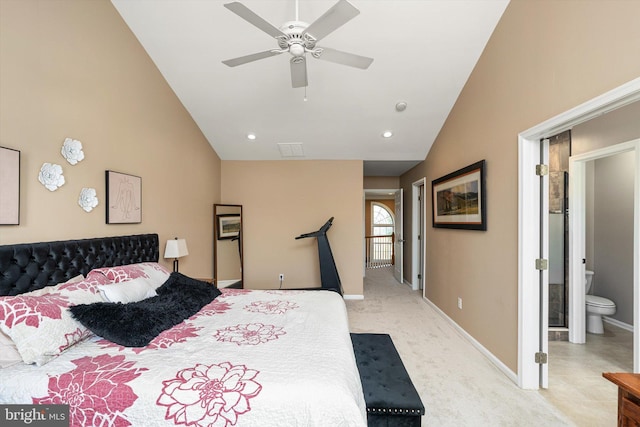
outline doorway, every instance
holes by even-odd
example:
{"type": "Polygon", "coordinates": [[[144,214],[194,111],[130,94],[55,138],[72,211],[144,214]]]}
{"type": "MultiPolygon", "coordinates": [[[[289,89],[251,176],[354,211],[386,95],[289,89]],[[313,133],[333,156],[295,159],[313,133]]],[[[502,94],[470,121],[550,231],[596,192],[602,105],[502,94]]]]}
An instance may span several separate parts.
{"type": "Polygon", "coordinates": [[[633,256],[633,293],[631,294],[634,331],[634,372],[638,372],[640,367],[638,345],[640,328],[635,327],[638,323],[638,296],[640,290],[638,286],[638,261],[639,253],[638,235],[640,207],[640,174],[639,170],[640,148],[640,138],[629,142],[618,144],[575,156],[570,161],[570,201],[569,212],[570,244],[569,257],[571,289],[571,295],[569,301],[569,314],[570,318],[569,341],[575,343],[586,343],[585,295],[585,270],[589,267],[593,269],[591,257],[587,257],[587,246],[586,231],[588,226],[587,219],[587,167],[592,162],[625,153],[632,152],[635,158],[633,175],[634,189],[632,198],[635,242],[631,244],[633,256]]]}
{"type": "Polygon", "coordinates": [[[425,263],[426,243],[423,237],[425,232],[426,212],[425,197],[426,177],[412,183],[412,186],[412,246],[412,286],[413,290],[422,290],[424,299],[426,296],[426,289],[424,281],[425,273],[425,263]]]}
{"type": "Polygon", "coordinates": [[[399,283],[403,283],[402,277],[403,249],[404,242],[403,238],[402,189],[365,189],[364,194],[364,235],[363,248],[364,272],[374,268],[390,268],[394,276],[399,283]]]}
{"type": "MultiPolygon", "coordinates": [[[[542,268],[543,264],[539,260],[548,259],[548,221],[542,218],[541,195],[548,191],[548,181],[535,174],[541,154],[548,156],[548,148],[543,141],[550,136],[557,134],[605,113],[640,100],[640,77],[579,106],[544,122],[519,134],[518,139],[518,338],[518,384],[521,388],[530,389],[546,388],[548,384],[548,367],[543,356],[548,351],[548,332],[547,319],[548,301],[543,298],[548,288],[548,271],[542,268]]],[[[636,213],[634,225],[634,289],[638,290],[638,258],[640,242],[640,219],[636,213]]],[[[570,253],[571,260],[569,272],[572,297],[575,297],[574,281],[578,280],[574,262],[576,258],[570,253]]],[[[638,370],[637,358],[640,351],[634,351],[634,370],[638,370]]],[[[640,192],[640,184],[636,173],[635,193],[640,192]]],[[[579,301],[570,302],[570,315],[579,301]]],[[[639,201],[640,197],[636,197],[636,212],[640,213],[639,201]]],[[[634,349],[638,347],[639,340],[634,339],[634,349]]],[[[633,315],[637,325],[638,310],[633,315]]],[[[634,335],[638,335],[639,328],[635,328],[634,335]]],[[[584,293],[581,300],[584,308],[584,293]]]]}

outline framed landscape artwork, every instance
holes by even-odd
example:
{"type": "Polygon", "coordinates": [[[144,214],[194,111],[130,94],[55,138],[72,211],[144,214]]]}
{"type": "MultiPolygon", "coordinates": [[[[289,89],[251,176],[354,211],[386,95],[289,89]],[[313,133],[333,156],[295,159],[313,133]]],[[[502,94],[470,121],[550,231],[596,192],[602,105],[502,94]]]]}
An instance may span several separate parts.
{"type": "Polygon", "coordinates": [[[433,228],[448,228],[474,230],[486,230],[486,199],[485,176],[485,159],[432,181],[433,228]]]}
{"type": "Polygon", "coordinates": [[[141,178],[137,176],[107,170],[105,171],[106,185],[106,224],[122,224],[141,223],[142,215],[141,182],[141,178]]]}
{"type": "Polygon", "coordinates": [[[217,235],[219,240],[231,239],[238,236],[240,230],[241,222],[241,216],[237,214],[218,214],[217,217],[217,235]]]}

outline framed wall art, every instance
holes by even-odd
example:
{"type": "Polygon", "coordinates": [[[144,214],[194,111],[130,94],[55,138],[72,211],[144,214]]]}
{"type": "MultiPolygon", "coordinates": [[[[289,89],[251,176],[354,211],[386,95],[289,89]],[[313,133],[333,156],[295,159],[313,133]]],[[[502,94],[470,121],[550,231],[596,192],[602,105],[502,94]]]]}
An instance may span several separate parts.
{"type": "Polygon", "coordinates": [[[217,217],[217,232],[218,240],[232,239],[238,236],[240,230],[241,224],[241,216],[238,214],[218,214],[217,217]]]}
{"type": "Polygon", "coordinates": [[[0,225],[19,225],[20,203],[20,151],[3,147],[0,147],[0,225]]]}
{"type": "Polygon", "coordinates": [[[485,159],[432,181],[433,227],[474,230],[487,230],[486,217],[485,159]]]}
{"type": "Polygon", "coordinates": [[[141,177],[108,170],[105,171],[106,185],[106,224],[122,224],[141,223],[142,215],[142,201],[141,194],[142,188],[141,181],[141,177]]]}

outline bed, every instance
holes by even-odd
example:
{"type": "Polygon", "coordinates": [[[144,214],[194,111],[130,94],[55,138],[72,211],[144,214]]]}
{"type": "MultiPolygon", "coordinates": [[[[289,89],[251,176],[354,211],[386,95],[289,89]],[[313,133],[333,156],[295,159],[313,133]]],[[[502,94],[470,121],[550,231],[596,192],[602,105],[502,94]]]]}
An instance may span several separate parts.
{"type": "Polygon", "coordinates": [[[0,329],[4,334],[3,352],[13,344],[23,360],[0,368],[0,404],[69,404],[71,425],[159,426],[182,425],[205,426],[366,426],[366,407],[348,328],[346,309],[340,294],[330,291],[297,291],[221,289],[164,269],[158,262],[158,235],[153,234],[55,242],[0,246],[0,329]],[[152,337],[134,338],[130,326],[143,317],[151,327],[164,321],[164,315],[135,316],[139,307],[164,298],[163,311],[172,312],[174,306],[193,310],[187,318],[152,337]],[[156,282],[153,295],[128,301],[132,289],[140,289],[156,282]],[[103,326],[122,314],[127,321],[121,327],[103,326]],[[105,297],[122,297],[124,302],[106,302],[105,297]],[[103,309],[119,309],[116,315],[105,316],[103,309]],[[88,322],[82,309],[91,314],[88,322]]]}

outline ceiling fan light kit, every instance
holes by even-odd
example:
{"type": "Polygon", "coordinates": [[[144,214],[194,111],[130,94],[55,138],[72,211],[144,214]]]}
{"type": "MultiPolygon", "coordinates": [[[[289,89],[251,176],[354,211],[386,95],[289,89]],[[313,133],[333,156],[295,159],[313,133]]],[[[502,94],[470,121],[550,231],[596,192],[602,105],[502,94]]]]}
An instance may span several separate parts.
{"type": "Polygon", "coordinates": [[[329,48],[316,46],[316,43],[352,19],[361,12],[346,0],[340,0],[313,23],[309,24],[298,20],[297,14],[298,6],[296,1],[296,20],[285,22],[281,27],[277,28],[256,14],[241,3],[237,2],[228,3],[223,6],[277,40],[279,48],[222,61],[226,66],[233,67],[288,52],[291,56],[290,65],[292,88],[304,87],[308,86],[306,59],[307,52],[314,58],[362,69],[367,69],[374,59],[329,48]]]}

